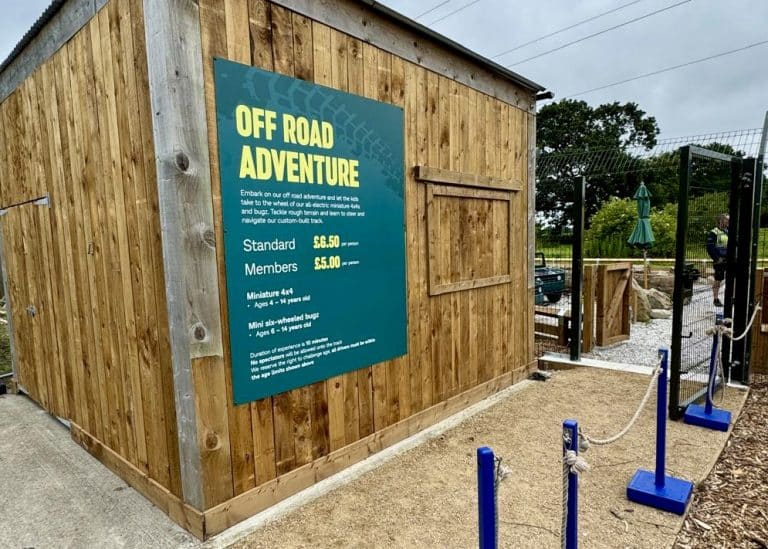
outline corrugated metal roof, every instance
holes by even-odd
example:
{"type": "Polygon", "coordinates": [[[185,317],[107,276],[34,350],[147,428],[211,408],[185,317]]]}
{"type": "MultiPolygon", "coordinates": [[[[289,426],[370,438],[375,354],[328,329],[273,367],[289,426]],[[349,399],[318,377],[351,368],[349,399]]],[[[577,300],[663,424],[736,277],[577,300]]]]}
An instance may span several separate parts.
{"type": "MultiPolygon", "coordinates": [[[[358,0],[380,14],[394,20],[398,23],[430,38],[440,43],[450,49],[468,58],[501,77],[511,81],[525,88],[535,92],[545,90],[545,87],[522,76],[490,60],[388,7],[373,0],[358,0]]],[[[6,59],[0,65],[0,74],[8,66],[41,31],[45,25],[49,22],[68,0],[52,0],[51,4],[25,34],[6,59]]]]}
{"type": "Polygon", "coordinates": [[[32,26],[24,35],[4,61],[0,65],[0,73],[2,73],[24,49],[39,33],[46,24],[61,8],[68,0],[52,0],[51,4],[47,7],[43,13],[35,22],[32,26]]]}

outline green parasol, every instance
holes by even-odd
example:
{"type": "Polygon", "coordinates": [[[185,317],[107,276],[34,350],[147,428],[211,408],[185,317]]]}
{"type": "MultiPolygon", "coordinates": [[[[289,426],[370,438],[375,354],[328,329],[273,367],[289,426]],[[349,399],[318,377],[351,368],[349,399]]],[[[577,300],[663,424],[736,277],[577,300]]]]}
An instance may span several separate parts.
{"type": "Polygon", "coordinates": [[[634,197],[637,201],[638,221],[634,229],[627,242],[632,246],[642,249],[645,266],[645,285],[647,289],[647,251],[653,244],[655,240],[650,222],[650,193],[642,181],[634,195],[634,197]]]}

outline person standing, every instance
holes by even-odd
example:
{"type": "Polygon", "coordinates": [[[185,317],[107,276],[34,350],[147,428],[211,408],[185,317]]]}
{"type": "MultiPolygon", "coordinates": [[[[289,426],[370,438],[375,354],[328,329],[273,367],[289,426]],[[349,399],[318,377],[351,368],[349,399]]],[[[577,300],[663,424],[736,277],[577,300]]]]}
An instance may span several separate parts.
{"type": "Polygon", "coordinates": [[[713,304],[717,307],[722,307],[723,305],[719,298],[719,291],[721,284],[725,277],[728,240],[729,214],[720,214],[717,221],[717,225],[707,233],[706,246],[707,252],[713,261],[714,271],[714,280],[712,285],[713,299],[713,304]]]}

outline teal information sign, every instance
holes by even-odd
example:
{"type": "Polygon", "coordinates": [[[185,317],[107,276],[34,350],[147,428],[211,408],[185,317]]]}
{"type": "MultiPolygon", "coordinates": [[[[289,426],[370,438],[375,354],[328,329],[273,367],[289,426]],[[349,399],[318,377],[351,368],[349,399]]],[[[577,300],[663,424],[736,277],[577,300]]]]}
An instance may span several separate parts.
{"type": "Polygon", "coordinates": [[[214,59],[215,81],[233,392],[235,404],[245,403],[406,354],[406,295],[404,233],[404,170],[403,111],[398,107],[221,59],[214,59]]]}

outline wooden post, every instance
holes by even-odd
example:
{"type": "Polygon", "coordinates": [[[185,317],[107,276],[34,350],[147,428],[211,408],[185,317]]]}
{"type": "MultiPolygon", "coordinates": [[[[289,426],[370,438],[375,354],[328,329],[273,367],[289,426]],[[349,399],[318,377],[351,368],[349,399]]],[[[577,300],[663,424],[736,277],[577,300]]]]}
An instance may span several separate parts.
{"type": "Polygon", "coordinates": [[[584,267],[583,305],[582,352],[590,352],[594,346],[595,295],[595,266],[592,265],[584,267]]]}
{"type": "Polygon", "coordinates": [[[205,508],[202,484],[201,456],[198,442],[192,358],[222,355],[219,295],[213,217],[202,60],[199,7],[193,0],[144,0],[144,14],[157,175],[166,291],[170,334],[183,500],[201,511],[205,508]]]}
{"type": "Polygon", "coordinates": [[[535,238],[535,204],[536,186],[535,181],[536,159],[536,117],[528,113],[527,118],[528,159],[527,174],[528,221],[527,225],[528,237],[527,294],[528,298],[527,319],[530,330],[527,340],[528,350],[526,361],[533,359],[535,355],[535,254],[536,245],[535,238]]]}

